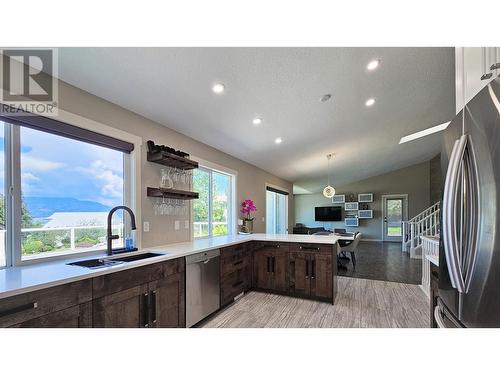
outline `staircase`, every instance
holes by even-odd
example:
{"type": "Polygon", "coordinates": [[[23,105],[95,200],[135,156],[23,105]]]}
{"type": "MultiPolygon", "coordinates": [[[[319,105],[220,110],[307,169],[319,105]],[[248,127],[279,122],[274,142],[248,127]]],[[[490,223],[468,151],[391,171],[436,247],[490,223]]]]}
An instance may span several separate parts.
{"type": "Polygon", "coordinates": [[[409,252],[411,258],[422,258],[422,236],[439,236],[440,229],[439,224],[440,202],[437,202],[411,219],[402,223],[402,231],[403,235],[402,248],[402,252],[409,252]]]}

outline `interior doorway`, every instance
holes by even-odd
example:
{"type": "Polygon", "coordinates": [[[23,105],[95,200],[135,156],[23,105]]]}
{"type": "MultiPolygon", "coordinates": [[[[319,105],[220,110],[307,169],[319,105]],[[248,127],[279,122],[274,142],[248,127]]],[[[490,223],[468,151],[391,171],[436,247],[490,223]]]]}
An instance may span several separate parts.
{"type": "Polygon", "coordinates": [[[408,212],[408,194],[399,194],[397,195],[382,195],[382,237],[383,241],[392,242],[402,242],[402,223],[407,220],[408,212]]]}
{"type": "Polygon", "coordinates": [[[273,234],[288,234],[288,192],[270,186],[266,186],[266,233],[273,234]]]}

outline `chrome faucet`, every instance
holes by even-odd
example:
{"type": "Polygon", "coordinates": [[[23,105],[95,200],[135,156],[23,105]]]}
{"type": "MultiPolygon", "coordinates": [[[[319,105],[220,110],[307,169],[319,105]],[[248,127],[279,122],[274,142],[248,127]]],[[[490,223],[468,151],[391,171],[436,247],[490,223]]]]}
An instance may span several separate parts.
{"type": "Polygon", "coordinates": [[[131,230],[136,230],[135,216],[132,210],[129,207],[121,205],[123,206],[117,206],[111,209],[109,213],[108,212],[107,223],[107,255],[109,256],[113,254],[112,245],[112,240],[119,238],[119,235],[112,235],[112,217],[115,211],[122,209],[128,212],[131,218],[131,230]]]}

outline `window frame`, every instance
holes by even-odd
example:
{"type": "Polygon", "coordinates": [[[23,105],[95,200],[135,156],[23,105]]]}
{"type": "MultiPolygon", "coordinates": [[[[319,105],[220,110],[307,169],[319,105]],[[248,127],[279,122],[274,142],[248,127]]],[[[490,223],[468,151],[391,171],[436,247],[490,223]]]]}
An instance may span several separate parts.
{"type": "MultiPolygon", "coordinates": [[[[271,192],[275,194],[273,197],[274,199],[274,206],[277,202],[277,193],[286,197],[285,202],[285,211],[284,215],[286,224],[285,227],[285,234],[289,234],[289,203],[290,205],[289,198],[290,193],[287,189],[267,183],[265,185],[265,193],[266,211],[265,216],[266,214],[266,233],[268,233],[267,229],[269,221],[268,212],[268,192],[271,192]]],[[[274,210],[273,215],[274,229],[276,228],[276,210],[274,210]]],[[[272,234],[276,234],[274,230],[272,234]]]]}
{"type": "MultiPolygon", "coordinates": [[[[0,269],[5,268],[43,262],[94,255],[105,255],[107,249],[74,251],[52,255],[43,254],[29,259],[22,259],[21,240],[21,223],[22,209],[21,186],[21,150],[20,125],[10,123],[8,119],[0,119],[6,125],[5,138],[5,155],[6,215],[6,265],[0,269]]],[[[134,211],[137,223],[142,223],[141,212],[141,198],[139,193],[141,189],[141,172],[140,174],[142,138],[115,128],[63,110],[59,109],[58,120],[80,128],[116,138],[134,144],[134,150],[128,154],[124,152],[123,175],[123,204],[128,206],[134,211]]],[[[137,225],[139,229],[132,233],[137,247],[142,247],[141,225],[137,225]]],[[[125,225],[128,221],[126,215],[125,225]]]]}
{"type": "Polygon", "coordinates": [[[236,193],[237,171],[228,168],[202,159],[198,157],[192,156],[198,161],[199,165],[198,169],[203,170],[209,173],[209,187],[208,198],[209,202],[208,213],[208,226],[209,230],[207,236],[195,237],[194,234],[194,205],[192,201],[190,210],[191,216],[190,222],[191,224],[191,232],[190,236],[191,240],[205,239],[219,237],[221,236],[214,236],[212,226],[213,182],[212,172],[214,172],[226,175],[230,177],[230,198],[228,201],[228,236],[236,233],[237,224],[236,213],[236,193]]]}

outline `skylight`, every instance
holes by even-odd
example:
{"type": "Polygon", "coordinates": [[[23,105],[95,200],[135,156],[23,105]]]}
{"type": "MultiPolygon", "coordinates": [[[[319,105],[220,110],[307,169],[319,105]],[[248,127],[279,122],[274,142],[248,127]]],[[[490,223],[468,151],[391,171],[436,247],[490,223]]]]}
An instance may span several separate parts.
{"type": "Polygon", "coordinates": [[[442,124],[431,127],[415,133],[405,136],[400,139],[399,144],[401,144],[415,140],[435,133],[446,129],[450,123],[451,122],[447,122],[442,124]]]}

